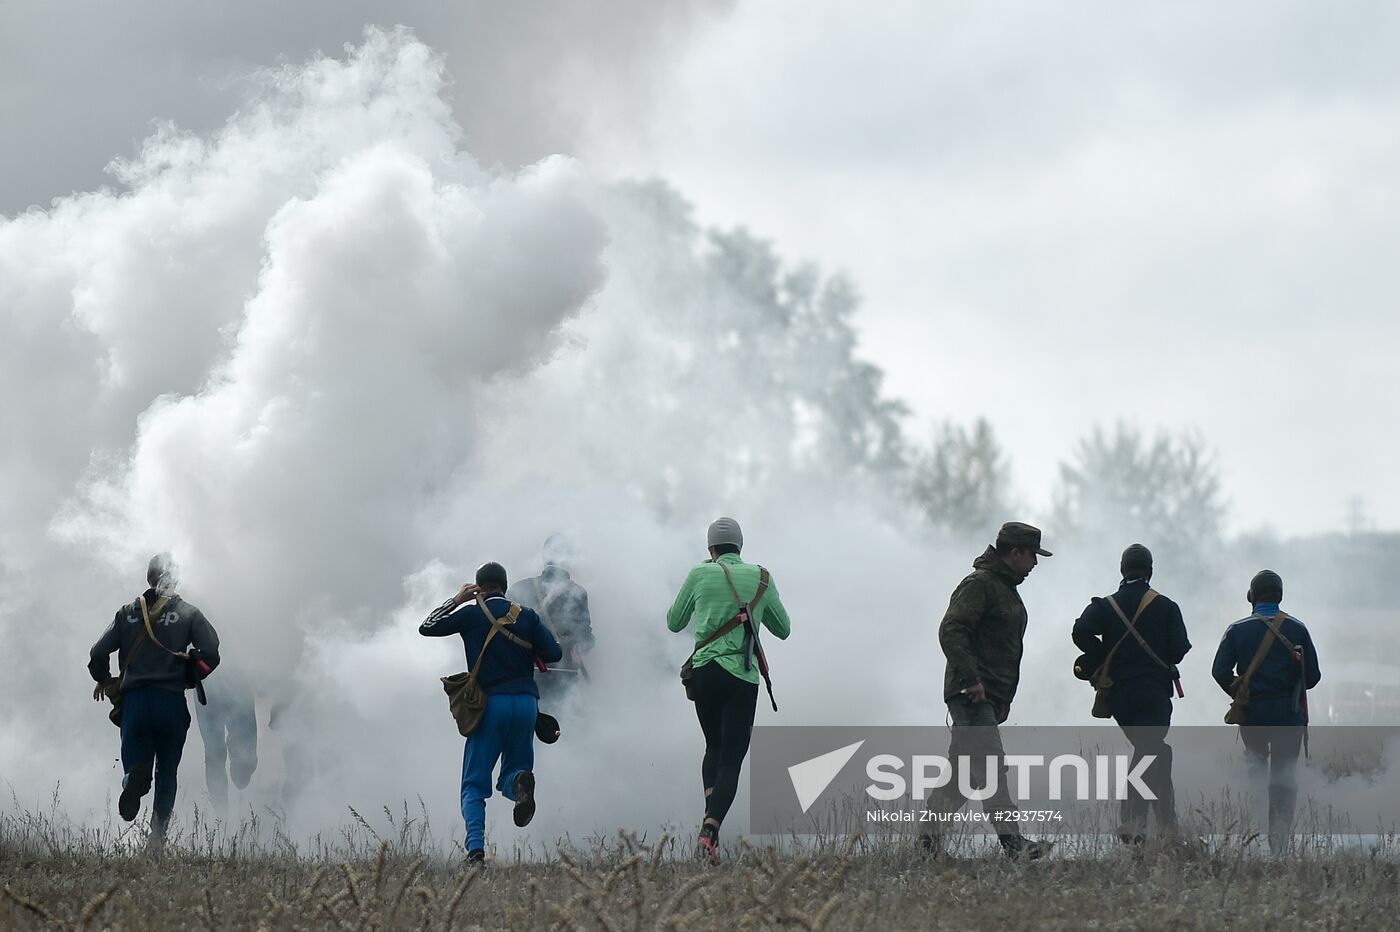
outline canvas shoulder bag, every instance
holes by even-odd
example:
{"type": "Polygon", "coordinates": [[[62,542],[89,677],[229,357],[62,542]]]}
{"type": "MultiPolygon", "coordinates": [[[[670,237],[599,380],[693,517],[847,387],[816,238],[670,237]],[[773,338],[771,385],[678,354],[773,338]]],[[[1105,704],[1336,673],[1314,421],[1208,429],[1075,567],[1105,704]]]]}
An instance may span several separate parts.
{"type": "Polygon", "coordinates": [[[458,726],[459,733],[464,737],[469,737],[479,726],[485,711],[488,698],[478,681],[479,671],[487,649],[494,637],[500,633],[517,646],[533,651],[533,646],[508,630],[507,625],[513,624],[519,617],[522,608],[517,604],[512,603],[503,623],[492,615],[486,604],[487,599],[481,598],[476,602],[491,626],[476,660],[468,671],[440,678],[448,698],[450,710],[458,726]]]}
{"type": "Polygon", "coordinates": [[[1251,682],[1253,677],[1276,640],[1280,641],[1290,652],[1296,655],[1297,650],[1281,632],[1281,622],[1289,616],[1281,611],[1272,619],[1259,615],[1252,616],[1263,621],[1267,629],[1266,633],[1243,675],[1233,680],[1230,690],[1232,701],[1223,718],[1226,724],[1244,725],[1247,718],[1247,708],[1250,702],[1251,682]]]}
{"type": "Polygon", "coordinates": [[[1091,712],[1093,717],[1104,719],[1111,718],[1110,701],[1110,693],[1113,683],[1110,672],[1111,663],[1120,647],[1130,635],[1136,636],[1142,642],[1141,636],[1134,627],[1150,603],[1155,600],[1157,593],[1149,588],[1144,595],[1132,618],[1128,620],[1111,595],[1107,600],[1124,622],[1127,629],[1110,650],[1103,663],[1089,680],[1095,689],[1095,697],[1091,712]]]}

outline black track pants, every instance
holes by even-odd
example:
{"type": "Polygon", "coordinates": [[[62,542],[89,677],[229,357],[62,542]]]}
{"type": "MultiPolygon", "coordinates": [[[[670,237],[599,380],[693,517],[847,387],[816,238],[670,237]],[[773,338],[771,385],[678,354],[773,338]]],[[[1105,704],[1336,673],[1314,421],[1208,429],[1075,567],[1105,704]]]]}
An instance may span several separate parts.
{"type": "Polygon", "coordinates": [[[736,795],[741,768],[749,747],[758,694],[758,685],[746,682],[730,674],[717,662],[712,661],[694,670],[697,716],[706,740],[706,747],[702,765],[703,787],[712,791],[706,802],[706,816],[722,823],[736,795]]]}

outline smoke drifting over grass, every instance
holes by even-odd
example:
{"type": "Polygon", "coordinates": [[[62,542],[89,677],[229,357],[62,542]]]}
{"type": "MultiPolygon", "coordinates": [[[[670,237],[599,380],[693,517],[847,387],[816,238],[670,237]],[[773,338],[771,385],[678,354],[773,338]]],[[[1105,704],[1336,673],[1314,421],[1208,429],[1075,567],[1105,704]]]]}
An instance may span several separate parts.
{"type": "MultiPolygon", "coordinates": [[[[660,620],[686,569],[703,556],[703,524],[722,511],[745,523],[749,556],[770,566],[797,622],[793,641],[772,652],[788,721],[921,713],[894,697],[938,673],[905,650],[851,709],[847,684],[867,679],[849,651],[866,620],[852,595],[872,557],[917,595],[922,555],[894,522],[873,479],[858,480],[823,444],[834,434],[819,413],[796,417],[791,386],[821,387],[825,323],[813,315],[805,357],[775,327],[747,318],[742,273],[724,290],[697,274],[688,225],[664,188],[595,189],[577,163],[555,156],[508,175],[484,171],[465,149],[444,94],[444,63],[409,33],[373,30],[345,56],[261,74],[262,94],[217,133],[199,137],[165,126],[118,172],[130,193],[81,194],[0,225],[0,304],[6,316],[0,418],[11,441],[0,455],[6,523],[0,533],[5,651],[0,670],[18,700],[4,704],[3,777],[26,806],[59,784],[74,817],[101,821],[117,782],[116,734],[86,698],[85,652],[115,607],[139,589],[146,556],[170,548],[183,565],[183,591],[221,629],[227,662],[257,682],[263,723],[272,704],[286,704],[243,805],[288,806],[294,833],[334,828],[347,813],[421,796],[438,825],[454,824],[460,748],[436,677],[462,667],[460,642],[420,640],[415,625],[484,559],[501,559],[517,578],[537,570],[539,543],[553,530],[571,531],[584,558],[577,577],[591,589],[599,641],[591,689],[563,711],[566,741],[540,751],[541,814],[527,834],[492,823],[496,841],[546,844],[562,834],[692,820],[700,811],[698,728],[673,674],[690,638],[666,636],[660,620]]],[[[204,801],[198,739],[192,735],[182,770],[181,810],[204,801]]]]}
{"type": "MultiPolygon", "coordinates": [[[[460,641],[419,639],[415,625],[488,558],[502,561],[515,579],[537,571],[540,542],[558,530],[573,536],[598,635],[591,685],[557,713],[566,738],[538,751],[540,814],[525,832],[489,809],[489,840],[548,848],[556,838],[696,822],[701,812],[699,729],[674,675],[691,638],[666,634],[661,617],[689,567],[703,557],[704,524],[724,512],[744,524],[747,558],[768,566],[795,622],[791,640],[770,646],[781,716],[760,707],[759,722],[849,724],[941,723],[943,659],[934,634],[949,593],[993,532],[956,542],[934,538],[896,489],[897,412],[880,391],[879,372],[854,361],[850,285],[778,261],[742,234],[704,236],[676,195],[654,183],[597,188],[579,163],[555,156],[509,174],[480,167],[446,100],[444,62],[407,32],[372,30],[347,54],[259,74],[260,95],[209,136],[163,127],[118,173],[130,192],[81,194],[0,223],[0,426],[9,442],[0,451],[0,681],[0,775],[30,807],[61,785],[63,803],[78,822],[105,823],[119,777],[116,733],[87,699],[86,652],[117,605],[133,597],[150,553],[170,548],[183,565],[184,592],[221,631],[227,665],[256,682],[261,724],[279,706],[277,731],[262,731],[259,769],[241,805],[286,810],[294,839],[420,796],[435,826],[455,830],[461,746],[436,677],[463,668],[460,641]]],[[[1113,588],[1117,551],[1138,534],[1095,542],[1104,563],[1065,553],[1047,524],[1048,560],[1022,590],[1032,615],[1016,723],[1084,720],[1090,695],[1069,683],[1069,625],[1090,595],[1113,588]]],[[[206,802],[195,729],[184,761],[179,813],[206,802]]],[[[1200,672],[1222,618],[1189,618],[1200,672]]],[[[1189,586],[1163,561],[1158,574],[1169,596],[1189,586]]]]}

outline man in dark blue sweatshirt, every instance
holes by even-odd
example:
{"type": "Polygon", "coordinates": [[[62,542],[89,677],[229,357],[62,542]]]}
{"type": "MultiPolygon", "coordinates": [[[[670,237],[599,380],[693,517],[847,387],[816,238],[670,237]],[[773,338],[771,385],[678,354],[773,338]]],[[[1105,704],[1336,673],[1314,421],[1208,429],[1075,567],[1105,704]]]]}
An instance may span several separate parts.
{"type": "Polygon", "coordinates": [[[169,554],[158,554],[149,561],[147,577],[149,588],[135,601],[122,607],[90,652],[89,672],[97,684],[93,699],[103,700],[111,683],[110,654],[117,651],[121,670],[121,757],[124,775],[118,807],[122,820],[133,821],[139,812],[141,800],[155,782],[150,841],[153,854],[160,851],[177,794],[177,772],[191,718],[183,691],[191,685],[191,676],[204,676],[219,663],[219,636],[200,610],[177,595],[178,569],[169,554]],[[192,664],[203,664],[199,673],[193,673],[192,664]]]}
{"type": "Polygon", "coordinates": [[[468,584],[428,616],[418,629],[425,637],[462,636],[469,669],[477,668],[477,681],[488,698],[482,721],[466,742],[461,782],[461,808],[466,825],[468,862],[484,861],[485,800],[491,796],[493,771],[499,759],[502,768],[495,788],[514,803],[514,821],[517,826],[527,826],[535,811],[534,742],[539,693],[534,678],[536,656],[546,664],[561,660],[561,647],[533,610],[515,605],[503,596],[509,581],[502,565],[490,561],[477,569],[475,585],[468,584]],[[509,635],[490,637],[494,626],[483,611],[484,606],[509,635]]]}
{"type": "Polygon", "coordinates": [[[1272,852],[1278,856],[1287,852],[1296,797],[1296,762],[1304,739],[1307,720],[1307,692],[1321,681],[1320,667],[1309,632],[1302,622],[1280,610],[1284,586],[1278,573],[1263,569],[1252,578],[1247,596],[1254,614],[1229,626],[1219,646],[1212,669],[1214,679],[1232,699],[1246,695],[1240,732],[1257,783],[1262,783],[1267,768],[1269,841],[1272,852]]]}

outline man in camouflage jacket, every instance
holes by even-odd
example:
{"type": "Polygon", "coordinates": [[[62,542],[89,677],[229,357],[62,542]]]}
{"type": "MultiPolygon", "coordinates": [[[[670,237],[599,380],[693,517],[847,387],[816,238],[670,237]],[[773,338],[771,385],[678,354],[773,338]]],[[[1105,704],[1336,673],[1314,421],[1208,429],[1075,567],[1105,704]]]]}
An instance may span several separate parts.
{"type": "MultiPolygon", "coordinates": [[[[952,737],[948,756],[955,769],[952,780],[929,797],[929,809],[941,813],[957,812],[966,802],[958,788],[957,762],[965,755],[971,771],[970,787],[987,786],[986,760],[989,756],[1000,762],[1004,756],[998,725],[1006,721],[1018,684],[1028,613],[1016,589],[1038,563],[1038,557],[1052,555],[1041,547],[1041,530],[1019,522],[1009,522],[1001,527],[996,542],[974,561],[973,570],[955,589],[939,628],[939,642],[947,659],[944,693],[952,721],[952,737]]],[[[1006,764],[998,762],[995,792],[982,803],[1007,856],[1039,858],[1047,847],[1023,838],[1015,818],[1018,810],[1007,789],[1006,764]]],[[[924,835],[925,847],[932,849],[940,846],[936,835],[924,835]]]]}

